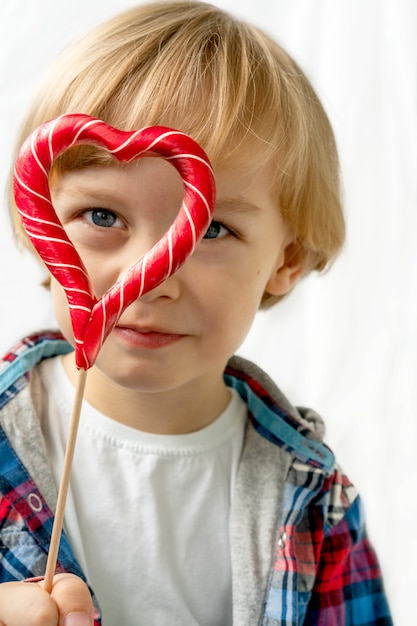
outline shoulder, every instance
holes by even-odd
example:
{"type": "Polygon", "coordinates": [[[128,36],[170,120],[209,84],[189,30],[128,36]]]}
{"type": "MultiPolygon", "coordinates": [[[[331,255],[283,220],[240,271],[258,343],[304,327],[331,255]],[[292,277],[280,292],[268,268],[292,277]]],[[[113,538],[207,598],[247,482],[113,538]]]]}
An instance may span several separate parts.
{"type": "Polygon", "coordinates": [[[55,331],[42,331],[31,335],[24,338],[7,352],[0,360],[0,409],[19,393],[27,384],[34,366],[44,359],[53,356],[70,352],[72,348],[59,332],[55,331]]]}
{"type": "MultiPolygon", "coordinates": [[[[56,489],[46,453],[41,425],[42,405],[43,401],[40,378],[36,372],[35,365],[44,359],[68,352],[71,348],[59,333],[50,331],[35,334],[25,338],[11,349],[0,361],[0,498],[2,511],[10,520],[14,528],[18,527],[20,518],[27,514],[19,509],[20,503],[23,508],[32,501],[38,503],[43,497],[50,506],[54,506],[56,499],[56,489]],[[18,493],[18,500],[15,508],[15,497],[18,493]],[[23,493],[27,494],[22,498],[23,493]],[[15,511],[16,506],[19,512],[15,511]]],[[[0,518],[0,527],[5,528],[5,521],[0,518]]]]}
{"type": "Polygon", "coordinates": [[[291,504],[287,512],[288,517],[286,525],[306,527],[304,517],[313,515],[317,518],[315,522],[322,529],[322,540],[337,527],[341,530],[340,522],[347,517],[346,534],[353,533],[355,528],[362,528],[363,523],[357,490],[338,464],[332,451],[324,441],[325,427],[322,418],[312,409],[293,406],[269,376],[253,363],[239,357],[234,357],[229,363],[225,373],[226,382],[240,393],[247,404],[250,422],[253,430],[259,437],[246,436],[246,445],[250,445],[260,465],[259,472],[274,473],[274,463],[279,462],[282,466],[285,457],[285,488],[284,500],[291,504]],[[259,443],[259,439],[272,445],[259,443]]]}
{"type": "Polygon", "coordinates": [[[327,474],[331,472],[335,466],[335,457],[324,441],[325,428],[322,418],[313,410],[294,406],[265,372],[253,363],[240,357],[233,357],[229,362],[225,372],[225,380],[228,385],[236,389],[247,404],[249,419],[256,431],[264,438],[293,455],[295,461],[305,464],[313,469],[317,468],[327,474]]]}

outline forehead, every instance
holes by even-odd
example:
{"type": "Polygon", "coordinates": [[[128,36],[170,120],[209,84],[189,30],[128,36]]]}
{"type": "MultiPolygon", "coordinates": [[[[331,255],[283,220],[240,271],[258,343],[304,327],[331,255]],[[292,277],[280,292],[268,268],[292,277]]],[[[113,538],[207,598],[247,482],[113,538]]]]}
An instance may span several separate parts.
{"type": "Polygon", "coordinates": [[[120,163],[112,159],[104,164],[91,163],[86,166],[59,172],[55,171],[50,180],[50,187],[53,198],[58,198],[63,195],[70,197],[114,198],[118,197],[139,195],[152,192],[159,196],[164,190],[169,188],[171,193],[178,195],[183,193],[184,184],[178,172],[169,162],[159,157],[144,157],[128,163],[120,163]]]}
{"type": "MultiPolygon", "coordinates": [[[[70,183],[100,187],[106,179],[110,186],[116,179],[141,183],[149,177],[154,180],[156,187],[166,181],[178,184],[184,182],[175,167],[165,158],[158,156],[149,156],[141,157],[127,163],[122,163],[113,158],[108,154],[100,155],[96,158],[79,159],[77,163],[72,159],[69,167],[64,168],[56,166],[51,169],[50,176],[50,187],[56,191],[70,183]]],[[[255,188],[259,191],[270,192],[273,188],[271,167],[263,168],[257,163],[252,167],[250,162],[236,163],[232,161],[226,165],[214,163],[213,169],[215,177],[216,187],[222,189],[225,195],[235,195],[236,189],[243,196],[255,188]]]]}

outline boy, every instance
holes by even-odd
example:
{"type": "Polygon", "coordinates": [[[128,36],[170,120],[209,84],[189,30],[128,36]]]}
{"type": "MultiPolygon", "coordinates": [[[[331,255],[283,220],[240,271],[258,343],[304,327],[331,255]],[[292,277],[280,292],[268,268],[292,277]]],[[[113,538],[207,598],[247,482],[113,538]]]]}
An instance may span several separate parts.
{"type": "MultiPolygon", "coordinates": [[[[364,532],[358,495],[322,441],[323,423],[312,411],[295,409],[261,370],[234,355],[248,331],[259,306],[271,306],[290,291],[302,276],[328,266],[344,242],[344,225],[339,196],[338,163],[333,134],[324,111],[303,73],[280,47],[261,32],[204,3],[186,1],[144,5],[110,20],[63,54],[47,78],[22,130],[22,139],[43,122],[66,112],[86,113],[125,130],[160,124],[188,132],[208,153],[216,174],[217,202],[213,220],[196,252],[173,277],[129,306],[106,341],[88,378],[58,568],[51,599],[39,583],[12,582],[43,575],[76,372],[67,304],[61,287],[51,279],[51,296],[61,333],[41,333],[25,340],[3,363],[1,425],[1,547],[0,624],[90,624],[102,616],[105,624],[251,625],[256,624],[391,624],[377,561],[364,532]],[[87,581],[94,593],[95,610],[82,580],[87,581]]],[[[87,268],[98,298],[161,236],[175,216],[183,193],[179,179],[167,164],[151,158],[120,166],[95,149],[75,148],[57,160],[50,182],[55,209],[87,268]]],[[[17,237],[27,241],[16,219],[17,237]]]]}

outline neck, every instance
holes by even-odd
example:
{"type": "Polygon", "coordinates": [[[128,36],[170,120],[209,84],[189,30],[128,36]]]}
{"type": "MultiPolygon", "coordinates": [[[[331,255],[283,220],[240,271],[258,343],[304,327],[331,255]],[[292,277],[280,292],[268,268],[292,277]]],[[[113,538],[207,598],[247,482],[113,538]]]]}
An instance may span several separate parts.
{"type": "MultiPolygon", "coordinates": [[[[215,377],[196,379],[179,388],[150,392],[122,387],[105,376],[96,366],[88,370],[84,397],[94,408],[114,420],[136,429],[146,432],[169,435],[184,434],[200,430],[216,420],[227,407],[230,400],[230,391],[225,384],[222,373],[215,377]]],[[[72,383],[76,385],[78,374],[71,354],[63,356],[64,367],[72,383]]]]}

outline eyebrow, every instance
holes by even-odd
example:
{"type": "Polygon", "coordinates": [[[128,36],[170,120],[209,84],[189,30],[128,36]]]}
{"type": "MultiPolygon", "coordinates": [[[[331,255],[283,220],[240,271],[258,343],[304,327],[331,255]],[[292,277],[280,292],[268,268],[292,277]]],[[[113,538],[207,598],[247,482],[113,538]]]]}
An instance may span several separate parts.
{"type": "Polygon", "coordinates": [[[243,214],[252,215],[258,215],[261,211],[261,207],[249,202],[243,198],[237,197],[234,198],[230,197],[225,197],[219,199],[216,204],[216,209],[221,210],[228,210],[243,214]]]}
{"type": "Polygon", "coordinates": [[[56,201],[62,198],[72,202],[79,202],[88,207],[99,206],[106,208],[118,201],[117,194],[113,191],[111,189],[103,188],[94,189],[82,183],[75,185],[77,186],[72,185],[65,188],[58,188],[55,192],[56,201]]]}

